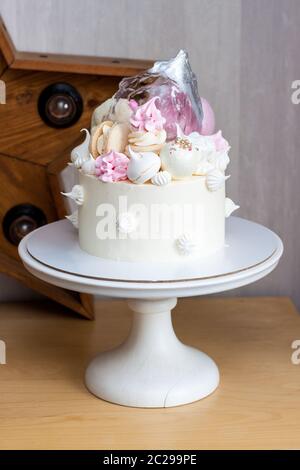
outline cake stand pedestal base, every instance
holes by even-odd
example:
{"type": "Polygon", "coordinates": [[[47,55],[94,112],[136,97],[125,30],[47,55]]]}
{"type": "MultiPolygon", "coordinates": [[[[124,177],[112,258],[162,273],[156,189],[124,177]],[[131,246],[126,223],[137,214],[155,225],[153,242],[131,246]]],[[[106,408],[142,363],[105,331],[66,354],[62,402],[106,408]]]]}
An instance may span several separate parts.
{"type": "Polygon", "coordinates": [[[204,398],[215,390],[219,382],[219,373],[216,364],[205,354],[180,342],[175,335],[171,320],[171,310],[175,307],[177,298],[212,294],[247,285],[268,275],[277,265],[283,251],[282,242],[276,234],[261,225],[235,217],[229,217],[226,222],[226,246],[216,254],[202,260],[192,259],[183,263],[153,263],[113,261],[92,256],[80,249],[77,232],[68,221],[59,221],[42,227],[24,237],[19,245],[19,253],[26,268],[35,276],[42,280],[63,288],[85,293],[127,299],[130,308],[133,312],[133,322],[130,334],[122,345],[111,351],[103,352],[92,361],[87,370],[85,379],[87,387],[94,395],[108,401],[134,407],[167,407],[185,404],[204,398]]]}
{"type": "Polygon", "coordinates": [[[101,353],[91,362],[86,372],[85,380],[88,389],[95,395],[107,401],[123,405],[135,407],[167,407],[185,404],[198,400],[212,393],[219,384],[219,371],[213,360],[205,354],[180,342],[176,336],[171,322],[171,309],[175,308],[177,301],[176,297],[157,300],[128,300],[129,307],[133,312],[133,324],[129,335],[123,344],[113,350],[101,353]]]}

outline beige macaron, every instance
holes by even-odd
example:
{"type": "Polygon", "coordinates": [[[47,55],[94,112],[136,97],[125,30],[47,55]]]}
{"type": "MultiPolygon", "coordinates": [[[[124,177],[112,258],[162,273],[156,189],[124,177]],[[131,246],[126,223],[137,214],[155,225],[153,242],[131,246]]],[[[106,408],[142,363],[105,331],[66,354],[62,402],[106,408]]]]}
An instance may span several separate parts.
{"type": "Polygon", "coordinates": [[[90,144],[90,152],[94,158],[96,158],[102,153],[105,148],[106,144],[105,140],[106,140],[108,129],[112,127],[114,123],[111,121],[105,121],[98,125],[93,128],[92,133],[90,144]]]}
{"type": "Polygon", "coordinates": [[[128,143],[128,139],[129,129],[127,123],[121,123],[115,122],[109,131],[106,144],[105,150],[106,152],[113,151],[123,153],[128,143]]]}

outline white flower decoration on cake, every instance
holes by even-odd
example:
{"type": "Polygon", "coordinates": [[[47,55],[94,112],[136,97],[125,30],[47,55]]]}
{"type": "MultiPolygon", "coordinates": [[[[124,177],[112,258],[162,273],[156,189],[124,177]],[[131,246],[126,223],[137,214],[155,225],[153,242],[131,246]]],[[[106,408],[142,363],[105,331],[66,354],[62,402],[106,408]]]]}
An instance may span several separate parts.
{"type": "Polygon", "coordinates": [[[78,210],[75,211],[69,215],[65,216],[67,220],[68,219],[71,222],[73,226],[77,229],[79,228],[78,217],[78,210]]]}
{"type": "Polygon", "coordinates": [[[181,235],[176,241],[177,248],[181,255],[187,256],[190,255],[196,251],[197,247],[197,243],[191,235],[187,233],[181,235]]]}
{"type": "Polygon", "coordinates": [[[167,171],[159,171],[151,180],[152,184],[159,186],[163,186],[168,184],[171,182],[172,178],[171,174],[167,171]]]}
{"type": "Polygon", "coordinates": [[[240,206],[235,204],[230,198],[225,198],[225,216],[226,218],[230,216],[235,210],[239,209],[240,206]]]}
{"type": "Polygon", "coordinates": [[[84,201],[84,191],[82,186],[80,185],[74,185],[71,191],[66,193],[62,192],[60,193],[63,195],[70,198],[70,199],[74,200],[77,205],[82,205],[84,201]]]}
{"type": "Polygon", "coordinates": [[[215,170],[211,170],[206,176],[206,184],[209,191],[216,191],[222,187],[225,182],[230,176],[231,175],[225,176],[220,170],[216,169],[215,170]]]}
{"type": "Polygon", "coordinates": [[[71,160],[75,167],[79,169],[85,161],[89,159],[89,150],[90,138],[90,134],[88,130],[84,128],[85,129],[81,129],[81,133],[83,130],[86,134],[84,142],[83,142],[72,150],[71,153],[71,160]]]}
{"type": "Polygon", "coordinates": [[[125,234],[129,234],[135,231],[138,225],[138,222],[136,217],[134,213],[129,212],[125,212],[120,214],[119,215],[117,221],[117,230],[121,233],[125,234]]]}

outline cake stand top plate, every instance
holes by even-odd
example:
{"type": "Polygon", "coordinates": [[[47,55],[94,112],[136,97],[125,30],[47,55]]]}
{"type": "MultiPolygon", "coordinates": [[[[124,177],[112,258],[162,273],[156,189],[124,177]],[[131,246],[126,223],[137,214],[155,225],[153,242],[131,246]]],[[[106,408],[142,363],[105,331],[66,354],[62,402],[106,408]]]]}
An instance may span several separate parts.
{"type": "Polygon", "coordinates": [[[277,264],[283,250],[282,242],[274,232],[258,224],[236,217],[230,217],[226,222],[226,246],[214,255],[200,260],[189,259],[171,263],[137,263],[113,261],[92,256],[80,249],[77,232],[68,221],[60,221],[41,227],[24,238],[19,246],[19,253],[27,269],[38,277],[55,285],[88,293],[126,297],[164,297],[168,294],[179,296],[197,295],[228,290],[254,281],[268,274],[277,264]]]}

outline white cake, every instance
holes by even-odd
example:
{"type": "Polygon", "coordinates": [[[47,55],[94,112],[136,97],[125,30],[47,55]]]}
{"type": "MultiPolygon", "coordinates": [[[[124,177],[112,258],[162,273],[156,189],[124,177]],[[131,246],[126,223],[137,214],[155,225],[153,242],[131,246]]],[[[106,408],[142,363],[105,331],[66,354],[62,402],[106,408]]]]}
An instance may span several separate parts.
{"type": "MultiPolygon", "coordinates": [[[[146,90],[150,96],[146,97],[144,87],[142,101],[135,100],[135,96],[141,96],[141,88],[137,89],[139,95],[132,95],[132,79],[125,79],[121,83],[119,92],[96,109],[92,117],[91,134],[86,130],[86,140],[71,152],[71,161],[78,171],[78,183],[68,195],[78,204],[78,211],[67,218],[78,228],[80,248],[96,257],[124,261],[170,262],[207,257],[223,248],[225,239],[225,217],[230,215],[238,206],[225,196],[225,173],[229,160],[229,145],[220,132],[202,135],[204,115],[198,109],[192,114],[195,107],[195,98],[186,84],[174,81],[174,66],[171,78],[165,66],[156,88],[146,90]],[[124,98],[124,90],[127,86],[131,94],[124,98]],[[159,94],[150,97],[153,89],[159,94]]],[[[155,67],[145,74],[149,77],[158,72],[155,67]]],[[[140,78],[135,77],[134,86],[140,78]]]]}
{"type": "Polygon", "coordinates": [[[174,181],[167,185],[160,187],[150,184],[136,185],[126,182],[111,184],[100,182],[94,177],[80,173],[79,181],[84,193],[84,202],[79,208],[79,242],[82,249],[93,255],[105,258],[133,261],[171,261],[175,259],[181,259],[189,254],[200,257],[211,254],[223,246],[224,242],[225,196],[224,185],[218,191],[209,192],[206,186],[205,177],[198,176],[190,180],[174,181]],[[193,230],[187,226],[188,221],[184,219],[185,206],[193,208],[198,224],[193,230]],[[142,205],[148,212],[139,225],[139,209],[138,205],[142,205]],[[109,233],[101,228],[108,218],[114,233],[109,233]],[[114,207],[116,211],[111,211],[102,204],[106,201],[114,207]],[[197,206],[194,201],[200,202],[197,206]]]}

